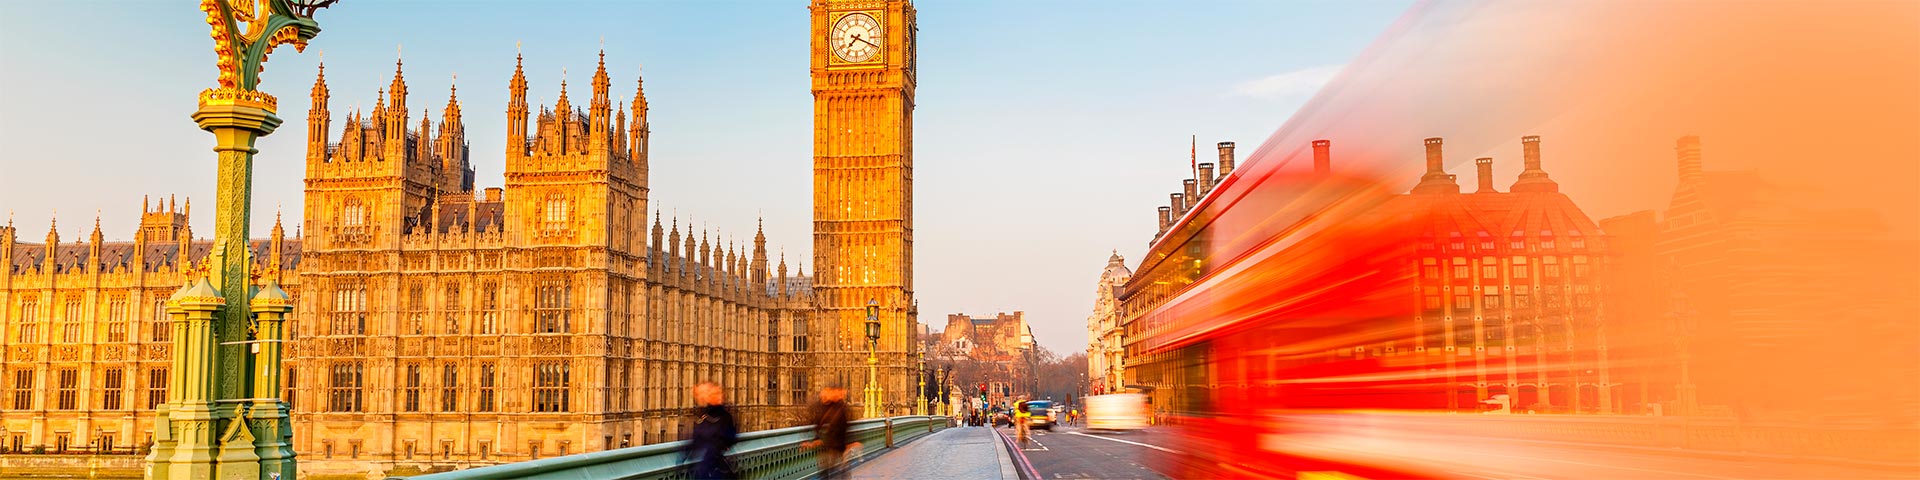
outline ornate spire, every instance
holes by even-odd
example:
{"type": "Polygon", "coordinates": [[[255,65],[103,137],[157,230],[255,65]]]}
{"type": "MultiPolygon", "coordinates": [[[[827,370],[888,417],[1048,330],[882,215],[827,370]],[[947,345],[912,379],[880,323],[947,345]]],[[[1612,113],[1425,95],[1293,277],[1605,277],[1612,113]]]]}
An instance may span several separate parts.
{"type": "Polygon", "coordinates": [[[566,70],[563,66],[563,73],[560,85],[560,91],[558,100],[554,109],[561,115],[568,115],[571,111],[571,107],[567,93],[567,80],[566,70]]]}
{"type": "Polygon", "coordinates": [[[605,66],[605,54],[603,49],[599,53],[599,61],[593,79],[593,106],[606,106],[610,104],[609,90],[610,84],[609,78],[605,66]]]}
{"type": "Polygon", "coordinates": [[[508,161],[509,172],[516,168],[516,159],[526,154],[528,146],[527,139],[528,106],[526,101],[527,83],[523,66],[523,57],[518,51],[520,43],[516,42],[516,64],[509,86],[510,97],[507,113],[507,138],[505,142],[506,157],[508,161]]]}
{"type": "Polygon", "coordinates": [[[615,114],[615,118],[612,128],[613,135],[611,135],[613,144],[609,150],[622,154],[628,153],[627,141],[625,136],[619,134],[627,129],[627,120],[625,108],[625,102],[622,100],[614,110],[615,114]]]}
{"type": "Polygon", "coordinates": [[[314,84],[311,94],[311,105],[308,118],[309,130],[308,161],[312,162],[324,160],[327,154],[326,150],[330,125],[330,117],[328,113],[328,102],[330,95],[324,76],[324,61],[318,67],[314,84]]]}
{"type": "Polygon", "coordinates": [[[318,64],[315,82],[311,91],[311,95],[317,109],[324,109],[325,102],[329,95],[329,91],[325,81],[324,70],[324,60],[318,64]]]}
{"type": "Polygon", "coordinates": [[[405,101],[407,93],[406,85],[404,80],[403,63],[401,59],[396,58],[396,70],[392,81],[388,88],[388,95],[392,98],[389,102],[394,115],[401,118],[400,122],[404,123],[404,116],[408,113],[405,106],[405,101]]]}
{"type": "Polygon", "coordinates": [[[606,72],[604,49],[600,51],[598,64],[592,80],[592,99],[589,109],[590,121],[588,126],[591,130],[588,134],[589,151],[598,154],[606,154],[610,159],[612,155],[612,137],[622,133],[613,129],[611,105],[609,90],[610,83],[606,72]]]}
{"type": "Polygon", "coordinates": [[[448,102],[443,112],[443,124],[448,123],[454,123],[459,121],[461,114],[457,94],[457,73],[453,73],[450,83],[448,102]]]}

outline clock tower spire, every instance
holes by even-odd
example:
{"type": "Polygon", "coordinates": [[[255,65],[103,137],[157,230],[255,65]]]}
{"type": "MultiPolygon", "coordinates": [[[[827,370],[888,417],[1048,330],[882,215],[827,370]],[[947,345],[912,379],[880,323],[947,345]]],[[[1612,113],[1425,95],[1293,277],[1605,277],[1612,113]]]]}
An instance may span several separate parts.
{"type": "Polygon", "coordinates": [[[913,396],[910,359],[918,346],[913,292],[912,245],[912,117],[915,89],[915,10],[908,0],[814,0],[811,5],[811,72],[814,103],[814,287],[822,316],[838,336],[818,339],[826,349],[816,366],[820,382],[841,382],[856,390],[864,390],[867,373],[867,305],[876,302],[880,333],[874,347],[879,364],[878,387],[885,395],[879,410],[901,415],[911,408],[913,396]]]}

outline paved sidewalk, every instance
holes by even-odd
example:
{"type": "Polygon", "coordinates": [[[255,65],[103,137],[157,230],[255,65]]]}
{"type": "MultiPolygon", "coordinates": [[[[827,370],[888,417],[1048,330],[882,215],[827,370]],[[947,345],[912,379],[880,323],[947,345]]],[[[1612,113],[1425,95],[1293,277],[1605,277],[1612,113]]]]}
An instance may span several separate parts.
{"type": "Polygon", "coordinates": [[[1013,463],[992,429],[984,427],[957,427],[946,429],[929,436],[915,440],[893,451],[884,453],[855,467],[850,474],[856,479],[993,480],[1018,480],[1013,463]]]}

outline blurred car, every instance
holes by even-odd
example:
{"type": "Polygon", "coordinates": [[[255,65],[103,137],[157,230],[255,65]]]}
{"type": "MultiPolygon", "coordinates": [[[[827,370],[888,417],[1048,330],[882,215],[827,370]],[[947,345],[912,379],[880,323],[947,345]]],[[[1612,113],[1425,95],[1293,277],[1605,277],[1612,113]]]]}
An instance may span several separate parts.
{"type": "Polygon", "coordinates": [[[1055,403],[1048,400],[1034,400],[1026,402],[1026,406],[1029,414],[1028,426],[1031,428],[1038,428],[1045,429],[1050,431],[1056,422],[1053,410],[1055,403]]]}
{"type": "Polygon", "coordinates": [[[1135,393],[1122,393],[1085,397],[1086,405],[1086,427],[1091,430],[1135,430],[1144,429],[1148,423],[1147,395],[1135,393]]]}

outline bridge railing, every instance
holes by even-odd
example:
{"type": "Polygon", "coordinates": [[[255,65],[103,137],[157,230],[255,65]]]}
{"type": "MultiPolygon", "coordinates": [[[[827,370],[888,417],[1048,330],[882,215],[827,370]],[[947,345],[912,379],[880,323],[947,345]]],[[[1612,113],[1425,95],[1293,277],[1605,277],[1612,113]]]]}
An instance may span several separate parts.
{"type": "MultiPolygon", "coordinates": [[[[680,453],[687,442],[683,440],[658,444],[565,456],[409,477],[418,480],[566,479],[688,479],[692,462],[680,453]]],[[[811,425],[743,433],[729,455],[739,473],[751,479],[797,479],[807,477],[819,472],[814,450],[801,447],[802,442],[814,439],[811,425]]],[[[903,416],[858,421],[851,424],[849,430],[850,440],[862,443],[861,457],[848,457],[849,462],[879,454],[903,442],[947,428],[948,418],[935,416],[903,416]]]]}

